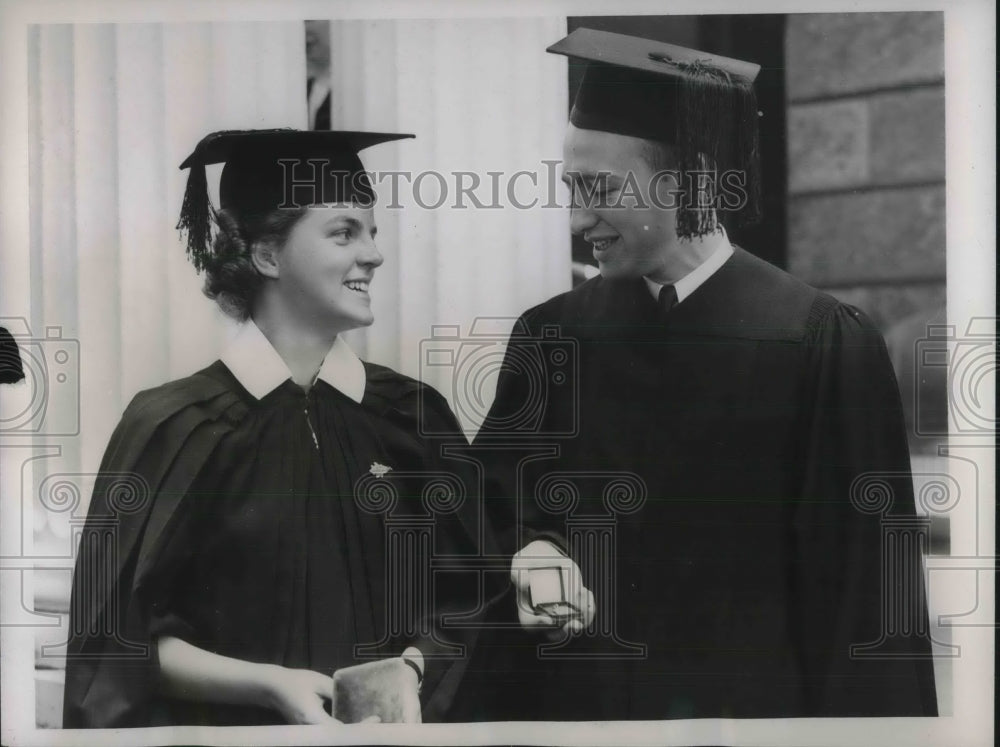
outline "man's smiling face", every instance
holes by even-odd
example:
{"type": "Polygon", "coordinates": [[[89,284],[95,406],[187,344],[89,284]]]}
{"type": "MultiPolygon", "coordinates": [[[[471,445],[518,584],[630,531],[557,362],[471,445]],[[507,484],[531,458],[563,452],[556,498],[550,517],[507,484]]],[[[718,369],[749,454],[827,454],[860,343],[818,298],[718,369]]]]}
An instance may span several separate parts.
{"type": "Polygon", "coordinates": [[[580,129],[569,123],[564,142],[563,179],[573,192],[571,229],[590,243],[602,276],[609,279],[646,277],[664,281],[668,253],[677,241],[675,226],[676,211],[668,206],[671,202],[669,192],[676,188],[676,181],[668,177],[654,180],[655,171],[648,160],[649,143],[639,138],[593,130],[580,129]]]}

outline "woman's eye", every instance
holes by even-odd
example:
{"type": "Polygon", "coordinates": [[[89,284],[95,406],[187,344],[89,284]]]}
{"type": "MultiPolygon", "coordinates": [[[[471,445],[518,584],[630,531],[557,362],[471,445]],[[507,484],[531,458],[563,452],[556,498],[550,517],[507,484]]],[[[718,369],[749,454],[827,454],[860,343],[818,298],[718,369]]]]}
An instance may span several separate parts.
{"type": "Polygon", "coordinates": [[[330,233],[329,236],[338,240],[346,240],[350,238],[350,229],[341,229],[330,233]]]}

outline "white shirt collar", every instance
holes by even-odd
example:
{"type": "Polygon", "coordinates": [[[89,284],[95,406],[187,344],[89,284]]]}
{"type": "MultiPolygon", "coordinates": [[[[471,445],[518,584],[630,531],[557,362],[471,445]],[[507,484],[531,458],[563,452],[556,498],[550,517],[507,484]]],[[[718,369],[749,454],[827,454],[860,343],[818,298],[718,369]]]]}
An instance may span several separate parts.
{"type": "MultiPolygon", "coordinates": [[[[285,362],[253,321],[248,319],[226,347],[221,360],[248,392],[259,400],[293,376],[285,362]]],[[[364,396],[366,381],[365,366],[339,335],[324,360],[317,377],[340,391],[354,401],[360,403],[364,396]]]]}
{"type": "MultiPolygon", "coordinates": [[[[713,244],[714,248],[704,262],[685,276],[674,283],[679,303],[689,296],[712,275],[725,264],[734,252],[724,228],[720,232],[706,236],[703,241],[713,244]]],[[[646,277],[645,280],[653,297],[657,300],[660,290],[664,285],[646,277]]]]}

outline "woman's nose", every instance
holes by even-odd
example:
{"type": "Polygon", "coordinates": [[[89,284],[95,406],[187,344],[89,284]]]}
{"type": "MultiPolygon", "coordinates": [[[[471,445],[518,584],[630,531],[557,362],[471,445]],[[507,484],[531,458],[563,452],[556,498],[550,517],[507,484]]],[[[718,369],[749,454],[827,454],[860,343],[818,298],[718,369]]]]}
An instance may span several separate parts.
{"type": "Polygon", "coordinates": [[[384,258],[378,250],[377,245],[374,238],[370,238],[365,245],[358,259],[358,263],[365,266],[369,266],[373,268],[380,266],[384,262],[384,258]]]}

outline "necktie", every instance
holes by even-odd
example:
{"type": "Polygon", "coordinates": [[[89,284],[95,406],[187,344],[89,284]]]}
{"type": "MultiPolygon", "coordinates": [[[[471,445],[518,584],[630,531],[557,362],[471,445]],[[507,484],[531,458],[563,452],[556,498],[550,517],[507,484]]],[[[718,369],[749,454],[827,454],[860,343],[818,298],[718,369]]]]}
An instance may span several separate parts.
{"type": "Polygon", "coordinates": [[[658,296],[657,303],[660,310],[660,315],[664,317],[677,305],[678,301],[676,289],[673,285],[666,285],[660,288],[658,296]]]}

